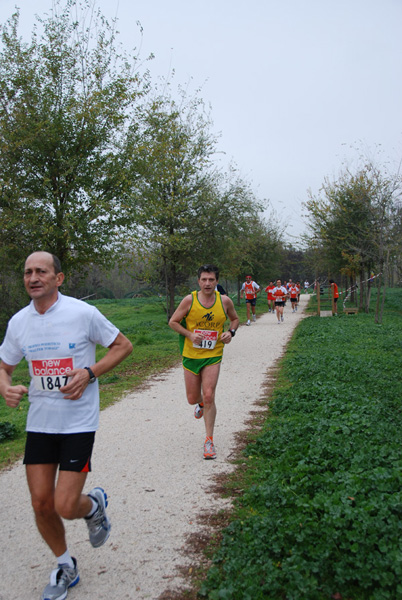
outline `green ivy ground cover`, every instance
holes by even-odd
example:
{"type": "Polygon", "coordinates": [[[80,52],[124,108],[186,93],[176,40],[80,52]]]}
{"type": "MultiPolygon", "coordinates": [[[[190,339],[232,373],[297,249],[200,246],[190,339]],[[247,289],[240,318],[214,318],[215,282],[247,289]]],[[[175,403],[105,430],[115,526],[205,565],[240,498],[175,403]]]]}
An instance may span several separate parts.
{"type": "Polygon", "coordinates": [[[373,315],[346,316],[325,318],[311,317],[300,323],[285,356],[281,376],[263,432],[245,451],[248,467],[244,494],[236,506],[234,519],[226,530],[199,596],[213,600],[257,600],[261,599],[318,600],[334,598],[354,600],[394,600],[402,597],[402,388],[400,373],[402,343],[401,290],[388,299],[389,314],[382,325],[375,325],[373,315]]]}

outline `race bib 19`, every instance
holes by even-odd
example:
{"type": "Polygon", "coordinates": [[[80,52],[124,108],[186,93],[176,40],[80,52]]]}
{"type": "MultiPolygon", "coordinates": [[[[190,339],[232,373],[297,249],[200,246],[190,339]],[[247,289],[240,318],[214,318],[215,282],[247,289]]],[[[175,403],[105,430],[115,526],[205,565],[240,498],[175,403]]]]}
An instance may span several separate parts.
{"type": "Polygon", "coordinates": [[[31,362],[34,385],[37,390],[49,392],[58,392],[60,388],[66,385],[68,381],[68,374],[74,368],[73,363],[73,357],[68,358],[46,359],[32,360],[31,362]]]}
{"type": "Polygon", "coordinates": [[[218,339],[218,332],[210,330],[200,330],[196,329],[193,333],[201,334],[203,338],[200,344],[193,343],[193,347],[198,348],[207,349],[211,350],[215,348],[216,343],[218,339]]]}

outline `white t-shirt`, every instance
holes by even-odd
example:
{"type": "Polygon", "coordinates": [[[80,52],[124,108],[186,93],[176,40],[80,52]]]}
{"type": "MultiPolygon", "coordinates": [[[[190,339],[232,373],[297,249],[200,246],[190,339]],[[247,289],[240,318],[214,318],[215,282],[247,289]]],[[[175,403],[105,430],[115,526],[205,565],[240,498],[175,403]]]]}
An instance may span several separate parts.
{"type": "Polygon", "coordinates": [[[99,394],[98,381],[88,385],[79,401],[65,399],[58,389],[67,383],[66,373],[73,368],[82,368],[93,365],[96,361],[95,354],[97,343],[108,348],[117,337],[119,330],[94,307],[84,302],[59,293],[57,301],[42,315],[36,311],[33,301],[10,319],[3,343],[0,347],[0,357],[7,365],[17,365],[24,356],[28,363],[31,380],[29,391],[30,406],[26,426],[27,431],[50,433],[75,433],[95,431],[99,424],[99,394]]]}

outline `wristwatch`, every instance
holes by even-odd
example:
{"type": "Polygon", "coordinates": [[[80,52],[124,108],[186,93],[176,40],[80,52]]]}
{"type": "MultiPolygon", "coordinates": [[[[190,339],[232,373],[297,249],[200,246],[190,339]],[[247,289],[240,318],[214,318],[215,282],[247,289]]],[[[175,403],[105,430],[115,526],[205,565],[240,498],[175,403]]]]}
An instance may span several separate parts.
{"type": "Polygon", "coordinates": [[[231,334],[232,338],[235,336],[236,332],[236,330],[234,329],[229,329],[229,331],[231,334]]]}
{"type": "Polygon", "coordinates": [[[88,372],[90,377],[89,379],[89,383],[94,383],[96,381],[96,377],[94,373],[93,372],[90,367],[84,367],[88,372]]]}

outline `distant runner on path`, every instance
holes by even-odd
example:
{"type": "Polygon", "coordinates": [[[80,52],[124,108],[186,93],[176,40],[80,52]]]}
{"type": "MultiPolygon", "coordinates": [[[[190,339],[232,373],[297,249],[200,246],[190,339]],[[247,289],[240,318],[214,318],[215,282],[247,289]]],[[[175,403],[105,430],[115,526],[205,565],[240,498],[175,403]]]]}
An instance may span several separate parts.
{"type": "Polygon", "coordinates": [[[184,375],[187,398],[189,404],[196,405],[194,415],[197,419],[204,416],[206,435],[204,446],[204,459],[216,459],[216,454],[213,437],[216,414],[215,393],[220,371],[224,345],[230,343],[239,325],[239,320],[231,299],[215,290],[219,279],[219,269],[213,265],[204,265],[198,269],[199,292],[195,291],[185,297],[181,302],[169,321],[169,326],[180,335],[180,343],[183,359],[184,375]],[[229,330],[224,333],[223,326],[229,316],[230,321],[229,330]]]}
{"type": "MultiPolygon", "coordinates": [[[[133,351],[131,342],[95,308],[79,300],[60,294],[59,289],[64,280],[59,259],[48,252],[35,252],[28,257],[25,264],[24,283],[32,302],[10,319],[4,341],[0,348],[0,392],[9,407],[18,408],[22,397],[28,392],[30,405],[27,420],[27,437],[24,461],[27,479],[38,530],[57,559],[57,566],[50,575],[50,581],[41,596],[42,600],[65,600],[69,587],[76,585],[79,580],[77,563],[68,550],[63,519],[86,519],[91,545],[96,548],[104,544],[109,536],[111,525],[106,513],[107,497],[102,487],[95,487],[87,495],[82,492],[88,473],[91,469],[91,455],[99,419],[99,394],[97,377],[111,370],[133,351]],[[23,385],[12,385],[12,372],[23,357],[28,361],[31,380],[29,390],[23,385]],[[97,363],[95,355],[96,343],[110,349],[97,363]]],[[[27,597],[31,597],[29,572],[21,576],[25,581],[27,597]]]]}
{"type": "Polygon", "coordinates": [[[288,289],[288,294],[290,298],[292,309],[293,314],[297,309],[299,298],[299,293],[300,291],[296,284],[297,283],[292,282],[291,286],[288,289]]]}
{"type": "Polygon", "coordinates": [[[260,286],[253,280],[251,275],[246,275],[245,281],[242,286],[240,293],[240,297],[242,300],[245,293],[246,299],[247,319],[247,323],[248,327],[251,323],[250,318],[250,307],[251,307],[253,323],[256,321],[256,305],[257,295],[261,290],[260,286]]]}
{"type": "Polygon", "coordinates": [[[274,298],[272,294],[272,290],[273,290],[275,286],[271,280],[269,284],[264,290],[267,294],[267,300],[269,311],[269,313],[274,312],[275,312],[274,305],[274,298]]]}
{"type": "Polygon", "coordinates": [[[271,291],[275,299],[275,306],[278,323],[279,324],[284,321],[283,312],[288,293],[286,287],[281,285],[281,281],[279,278],[276,283],[276,287],[271,291]]]}
{"type": "Polygon", "coordinates": [[[334,315],[338,314],[337,313],[337,304],[339,296],[339,292],[337,284],[335,283],[333,279],[332,278],[329,282],[331,286],[331,290],[333,298],[334,315]]]}

